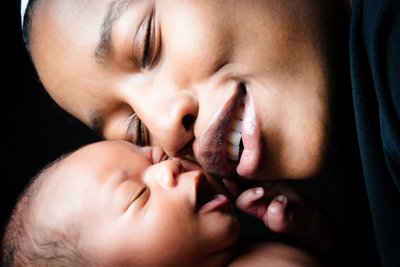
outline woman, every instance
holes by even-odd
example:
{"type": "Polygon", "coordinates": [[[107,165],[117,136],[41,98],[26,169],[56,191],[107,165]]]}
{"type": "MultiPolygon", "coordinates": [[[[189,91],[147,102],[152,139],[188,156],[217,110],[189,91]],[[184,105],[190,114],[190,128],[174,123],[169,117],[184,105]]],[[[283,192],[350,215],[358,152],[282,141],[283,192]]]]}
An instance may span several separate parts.
{"type": "MultiPolygon", "coordinates": [[[[108,139],[124,139],[139,143],[159,145],[171,156],[192,156],[211,174],[222,177],[235,172],[244,178],[269,180],[276,179],[304,179],[318,175],[328,161],[336,136],[342,134],[335,125],[343,120],[336,112],[347,99],[342,99],[341,82],[345,81],[347,59],[339,37],[343,36],[342,19],[343,3],[316,1],[139,1],[87,1],[83,2],[37,0],[28,11],[25,22],[28,45],[36,69],[43,84],[50,95],[61,107],[108,139]]],[[[360,2],[353,4],[352,44],[352,72],[358,131],[365,176],[383,263],[392,263],[398,256],[392,240],[397,240],[399,215],[398,162],[396,121],[396,80],[399,60],[395,49],[399,39],[398,4],[386,1],[377,9],[374,2],[360,2]],[[372,60],[372,68],[368,63],[378,50],[387,57],[387,68],[372,60]],[[373,46],[383,28],[387,37],[382,45],[373,46]],[[384,145],[378,136],[368,134],[383,131],[384,145]],[[388,73],[388,83],[379,79],[381,73],[388,73]],[[370,12],[376,20],[364,20],[370,12]],[[376,110],[390,111],[376,115],[376,110]],[[381,151],[381,147],[396,147],[381,151]],[[365,28],[368,38],[364,39],[365,28]],[[390,215],[393,220],[385,220],[390,215]]]]}

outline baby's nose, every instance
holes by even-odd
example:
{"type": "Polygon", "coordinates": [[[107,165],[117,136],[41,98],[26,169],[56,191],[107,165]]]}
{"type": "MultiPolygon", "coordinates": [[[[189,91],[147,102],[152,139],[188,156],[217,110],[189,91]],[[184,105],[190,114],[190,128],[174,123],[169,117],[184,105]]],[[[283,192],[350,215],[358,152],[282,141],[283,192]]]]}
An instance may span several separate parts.
{"type": "Polygon", "coordinates": [[[158,180],[161,186],[166,189],[176,187],[178,184],[178,179],[177,179],[179,175],[183,170],[180,161],[174,159],[170,159],[165,161],[159,164],[162,164],[162,171],[158,178],[158,180]]]}

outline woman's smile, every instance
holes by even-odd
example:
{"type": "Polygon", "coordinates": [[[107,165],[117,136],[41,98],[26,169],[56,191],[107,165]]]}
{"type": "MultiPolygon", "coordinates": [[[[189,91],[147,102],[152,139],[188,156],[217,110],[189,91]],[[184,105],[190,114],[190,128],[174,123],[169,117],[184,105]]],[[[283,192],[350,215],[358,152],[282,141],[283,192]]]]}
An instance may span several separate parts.
{"type": "Polygon", "coordinates": [[[262,154],[262,139],[260,127],[255,111],[254,103],[251,97],[247,97],[246,86],[243,81],[237,81],[235,87],[234,94],[229,96],[220,110],[214,116],[210,121],[210,123],[199,137],[199,149],[196,155],[198,160],[202,165],[206,172],[221,177],[230,175],[236,171],[239,175],[249,177],[254,177],[256,173],[262,154]]]}
{"type": "Polygon", "coordinates": [[[260,127],[255,111],[254,103],[252,97],[247,97],[244,109],[242,128],[243,151],[240,157],[240,161],[238,165],[236,170],[239,175],[250,178],[256,176],[256,171],[261,160],[262,153],[262,139],[260,127]]]}
{"type": "Polygon", "coordinates": [[[230,135],[233,123],[237,120],[237,114],[241,112],[241,104],[245,96],[245,91],[242,82],[238,81],[232,81],[227,84],[231,87],[234,87],[231,95],[229,95],[225,102],[213,117],[208,125],[198,138],[198,151],[195,151],[195,155],[206,172],[216,176],[224,176],[233,173],[236,163],[234,160],[229,159],[227,150],[228,148],[228,136],[230,135]]]}

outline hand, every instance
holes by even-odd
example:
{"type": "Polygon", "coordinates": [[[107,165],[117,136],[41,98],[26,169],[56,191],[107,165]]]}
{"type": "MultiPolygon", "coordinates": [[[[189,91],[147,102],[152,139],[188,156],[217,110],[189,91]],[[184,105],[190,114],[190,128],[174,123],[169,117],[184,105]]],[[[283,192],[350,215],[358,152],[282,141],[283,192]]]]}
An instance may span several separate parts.
{"type": "Polygon", "coordinates": [[[309,225],[314,214],[314,206],[312,201],[306,198],[283,182],[264,182],[255,187],[247,188],[240,188],[239,184],[233,180],[224,180],[224,183],[232,195],[236,200],[236,205],[238,209],[247,214],[261,220],[271,230],[278,233],[291,233],[300,232],[309,225]]]}
{"type": "Polygon", "coordinates": [[[311,199],[306,197],[296,190],[283,182],[275,182],[249,183],[247,182],[243,184],[233,180],[222,180],[235,200],[236,206],[241,211],[262,221],[271,231],[284,234],[291,241],[306,246],[322,255],[327,255],[331,249],[332,244],[332,230],[329,222],[325,215],[322,211],[311,199]]]}

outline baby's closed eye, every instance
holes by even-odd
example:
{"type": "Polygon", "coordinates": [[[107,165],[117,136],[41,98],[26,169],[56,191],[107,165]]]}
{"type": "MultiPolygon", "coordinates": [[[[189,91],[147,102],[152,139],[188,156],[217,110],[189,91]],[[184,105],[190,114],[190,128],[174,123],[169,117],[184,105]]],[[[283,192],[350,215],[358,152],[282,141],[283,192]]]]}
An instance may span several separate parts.
{"type": "Polygon", "coordinates": [[[131,205],[138,200],[143,198],[148,195],[149,191],[149,190],[148,186],[144,185],[142,186],[138,186],[135,191],[133,191],[129,199],[129,205],[131,205]]]}

